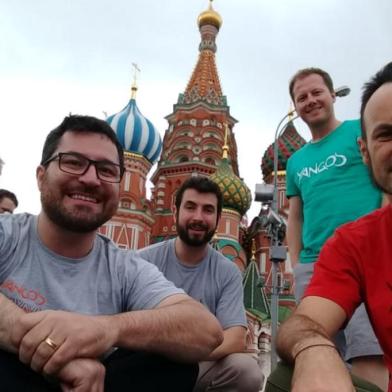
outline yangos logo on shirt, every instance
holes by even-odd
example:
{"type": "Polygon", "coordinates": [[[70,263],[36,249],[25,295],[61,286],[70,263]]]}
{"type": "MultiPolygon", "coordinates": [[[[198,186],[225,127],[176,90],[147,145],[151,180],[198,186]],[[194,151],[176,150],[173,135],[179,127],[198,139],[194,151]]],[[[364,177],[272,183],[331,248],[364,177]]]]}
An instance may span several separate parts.
{"type": "Polygon", "coordinates": [[[320,173],[333,167],[340,167],[345,165],[348,159],[343,155],[337,154],[339,153],[334,153],[325,159],[325,160],[315,164],[314,167],[305,167],[299,172],[297,174],[299,182],[305,177],[309,178],[313,175],[316,175],[320,173]]]}

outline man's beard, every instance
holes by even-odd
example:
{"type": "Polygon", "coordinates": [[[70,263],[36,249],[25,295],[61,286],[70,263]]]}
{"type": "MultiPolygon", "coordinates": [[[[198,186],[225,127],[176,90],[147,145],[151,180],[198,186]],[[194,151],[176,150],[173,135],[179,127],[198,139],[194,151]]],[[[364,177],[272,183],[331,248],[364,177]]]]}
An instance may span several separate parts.
{"type": "MultiPolygon", "coordinates": [[[[83,207],[75,208],[72,210],[66,208],[61,201],[60,190],[56,192],[50,189],[45,179],[42,185],[41,200],[42,208],[50,220],[58,226],[69,231],[79,233],[88,233],[96,230],[113,216],[116,210],[117,205],[107,209],[99,213],[92,213],[88,207],[84,208],[83,207]]],[[[93,190],[85,188],[83,190],[79,189],[80,192],[94,194],[93,190]]]]}
{"type": "Polygon", "coordinates": [[[383,184],[378,180],[376,179],[373,168],[372,162],[370,156],[369,157],[368,168],[371,179],[374,185],[379,189],[386,194],[391,195],[392,195],[392,185],[387,184],[383,184]]]}
{"type": "Polygon", "coordinates": [[[180,225],[177,219],[176,227],[178,235],[183,242],[189,246],[197,247],[202,246],[209,243],[213,236],[216,228],[212,230],[208,231],[208,226],[200,223],[196,224],[196,223],[189,224],[185,226],[180,225]],[[206,230],[203,235],[198,237],[194,236],[192,237],[188,234],[188,230],[194,228],[202,229],[206,230]]]}

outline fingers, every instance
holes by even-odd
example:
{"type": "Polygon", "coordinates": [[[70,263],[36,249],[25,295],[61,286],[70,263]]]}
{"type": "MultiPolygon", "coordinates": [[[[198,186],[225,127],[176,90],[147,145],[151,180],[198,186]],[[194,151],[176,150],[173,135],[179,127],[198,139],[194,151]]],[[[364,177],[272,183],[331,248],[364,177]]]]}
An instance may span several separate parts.
{"type": "Polygon", "coordinates": [[[104,392],[104,388],[105,368],[98,360],[79,358],[72,361],[62,368],[58,374],[61,384],[62,392],[104,392]]]}
{"type": "MultiPolygon", "coordinates": [[[[37,372],[41,372],[44,370],[44,366],[51,360],[55,353],[62,344],[63,342],[59,343],[55,343],[55,341],[51,338],[48,337],[42,341],[37,347],[32,356],[29,363],[32,369],[37,372]]],[[[47,374],[55,374],[55,369],[51,370],[50,368],[48,369],[52,371],[46,371],[47,374]]],[[[27,360],[29,358],[24,358],[27,360]]]]}
{"type": "Polygon", "coordinates": [[[110,332],[107,327],[108,321],[102,318],[60,311],[43,311],[27,315],[17,333],[16,334],[18,340],[22,330],[24,334],[20,341],[18,347],[20,361],[30,366],[34,370],[40,372],[42,371],[48,374],[55,374],[70,361],[75,358],[96,358],[109,349],[114,344],[115,334],[110,332]]]}

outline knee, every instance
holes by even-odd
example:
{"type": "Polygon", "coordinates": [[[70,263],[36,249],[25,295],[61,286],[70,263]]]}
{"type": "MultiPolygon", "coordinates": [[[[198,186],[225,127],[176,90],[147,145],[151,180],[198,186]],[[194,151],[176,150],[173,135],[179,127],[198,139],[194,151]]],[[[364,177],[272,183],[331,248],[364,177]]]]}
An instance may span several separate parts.
{"type": "Polygon", "coordinates": [[[236,383],[241,391],[253,392],[257,392],[261,389],[264,379],[263,374],[255,358],[249,354],[241,353],[237,353],[229,355],[225,358],[226,366],[230,367],[232,372],[236,374],[236,383]]]}

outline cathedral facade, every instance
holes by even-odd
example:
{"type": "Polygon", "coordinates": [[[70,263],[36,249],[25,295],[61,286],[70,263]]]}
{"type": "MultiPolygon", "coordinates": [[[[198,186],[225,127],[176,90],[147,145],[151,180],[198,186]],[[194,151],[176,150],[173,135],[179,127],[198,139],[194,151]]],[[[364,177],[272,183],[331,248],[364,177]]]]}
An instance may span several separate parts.
{"type": "MultiPolygon", "coordinates": [[[[270,322],[271,264],[269,255],[271,240],[267,231],[260,223],[263,210],[249,225],[245,215],[252,201],[251,192],[240,176],[237,155],[235,132],[236,119],[231,115],[226,96],[223,94],[215,59],[217,48],[216,39],[222,24],[222,18],[213,8],[210,0],[209,8],[200,14],[197,21],[200,34],[199,54],[196,64],[184,92],[180,93],[171,113],[165,116],[168,124],[162,140],[156,128],[140,111],[136,102],[136,78],[132,86],[130,101],[120,112],[108,117],[107,121],[115,131],[125,151],[125,174],[121,184],[120,202],[117,214],[99,230],[115,241],[121,248],[136,249],[177,236],[172,211],[176,191],[186,178],[193,175],[207,176],[219,185],[224,197],[222,215],[212,245],[238,266],[243,273],[244,299],[247,312],[249,329],[247,344],[249,351],[259,355],[270,351],[270,322]],[[146,195],[146,181],[149,176],[153,185],[150,199],[146,195]],[[154,172],[150,173],[154,163],[158,163],[154,172]]],[[[277,179],[278,193],[278,209],[283,219],[287,219],[287,200],[285,196],[285,169],[288,157],[305,143],[290,121],[277,141],[279,154],[277,179]]],[[[283,320],[294,306],[292,291],[292,275],[289,259],[279,266],[279,280],[288,283],[282,291],[279,305],[279,320],[283,320]]],[[[261,166],[264,183],[272,183],[274,179],[273,161],[274,143],[268,147],[263,157],[261,166]]]]}

